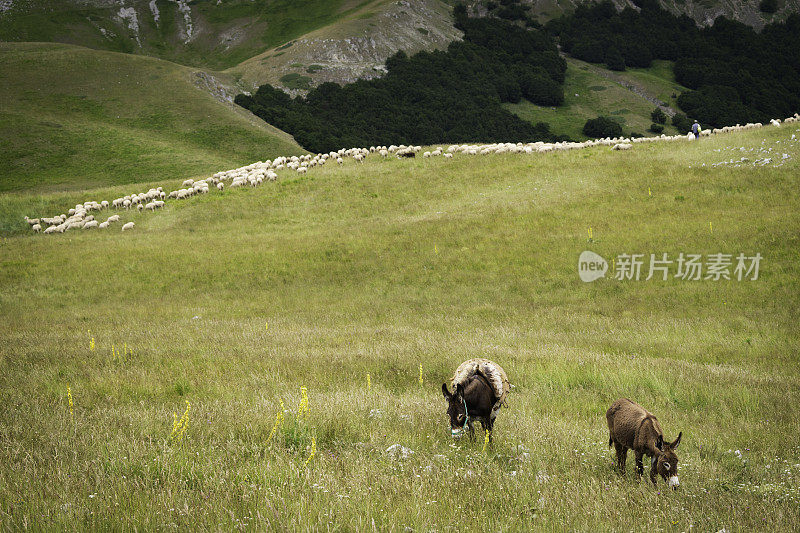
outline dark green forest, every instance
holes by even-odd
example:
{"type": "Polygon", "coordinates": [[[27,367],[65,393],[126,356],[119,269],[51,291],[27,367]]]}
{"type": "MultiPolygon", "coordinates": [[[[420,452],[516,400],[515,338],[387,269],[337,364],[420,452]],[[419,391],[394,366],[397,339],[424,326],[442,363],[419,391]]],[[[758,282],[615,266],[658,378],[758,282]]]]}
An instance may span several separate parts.
{"type": "MultiPolygon", "coordinates": [[[[541,106],[559,106],[564,102],[563,85],[566,66],[555,44],[574,57],[620,71],[630,67],[648,67],[654,59],[672,60],[677,81],[692,90],[679,95],[677,102],[682,111],[672,122],[685,131],[695,118],[705,126],[719,127],[738,123],[765,122],[774,117],[786,117],[800,110],[800,15],[791,15],[785,22],[769,24],[759,33],[744,24],[719,17],[711,27],[698,28],[689,16],[676,16],[662,9],[656,0],[635,0],[638,9],[629,8],[619,11],[608,1],[580,5],[573,13],[551,21],[544,27],[532,20],[518,0],[488,2],[490,17],[470,18],[463,4],[455,5],[455,26],[464,32],[464,40],[451,43],[445,51],[421,52],[409,57],[402,50],[386,60],[387,74],[378,79],[360,81],[344,86],[325,82],[305,95],[293,98],[268,84],[260,87],[252,96],[239,94],[235,102],[291,135],[309,151],[326,152],[349,146],[478,142],[521,142],[566,140],[551,134],[548,123],[531,124],[506,111],[501,104],[518,102],[523,98],[541,106]]],[[[585,135],[602,136],[618,134],[602,116],[584,128],[585,135]]],[[[655,119],[650,131],[663,130],[663,121],[655,119]]]]}
{"type": "Polygon", "coordinates": [[[768,24],[759,34],[747,25],[720,17],[709,27],[700,29],[688,16],[676,16],[662,9],[656,0],[634,0],[639,10],[628,8],[618,12],[609,1],[579,6],[574,13],[549,22],[545,28],[559,39],[562,50],[579,59],[594,63],[605,63],[610,69],[623,70],[627,67],[648,67],[653,59],[675,60],[674,72],[677,82],[693,90],[680,94],[677,104],[688,116],[697,119],[703,124],[716,127],[749,122],[764,122],[772,118],[783,118],[800,110],[800,15],[793,14],[783,23],[768,24]]]}
{"type": "Polygon", "coordinates": [[[355,146],[476,142],[523,142],[559,140],[543,122],[534,126],[501,107],[502,102],[519,102],[523,97],[540,105],[556,106],[563,103],[563,86],[566,64],[559,55],[553,38],[541,29],[527,29],[498,18],[468,18],[463,10],[456,10],[456,26],[464,32],[464,41],[450,43],[446,51],[421,52],[409,57],[402,50],[385,61],[388,73],[379,79],[364,80],[343,86],[324,82],[304,96],[290,98],[286,93],[269,85],[262,86],[251,96],[239,94],[235,101],[269,123],[292,134],[301,145],[314,152],[325,152],[355,146]]]}

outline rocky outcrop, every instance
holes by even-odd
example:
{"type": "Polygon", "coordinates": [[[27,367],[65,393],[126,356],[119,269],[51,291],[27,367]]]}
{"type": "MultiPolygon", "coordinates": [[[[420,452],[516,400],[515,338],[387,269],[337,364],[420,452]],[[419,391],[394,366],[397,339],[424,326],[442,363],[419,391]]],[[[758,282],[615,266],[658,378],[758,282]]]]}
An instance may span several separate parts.
{"type": "Polygon", "coordinates": [[[254,87],[267,83],[281,87],[292,95],[307,92],[307,88],[329,81],[343,84],[380,76],[385,73],[384,60],[401,49],[410,54],[423,50],[444,49],[451,41],[461,38],[461,33],[453,27],[450,9],[438,0],[426,0],[410,1],[402,0],[383,5],[380,10],[337,24],[335,28],[323,28],[257,56],[231,69],[230,72],[241,76],[242,84],[254,87]],[[286,75],[292,75],[289,82],[286,75]]]}

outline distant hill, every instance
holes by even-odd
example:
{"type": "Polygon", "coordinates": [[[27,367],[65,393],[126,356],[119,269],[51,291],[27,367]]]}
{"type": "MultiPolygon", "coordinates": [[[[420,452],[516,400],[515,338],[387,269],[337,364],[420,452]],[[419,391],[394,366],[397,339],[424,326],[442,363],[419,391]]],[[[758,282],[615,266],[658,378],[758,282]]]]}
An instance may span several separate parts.
{"type": "Polygon", "coordinates": [[[371,4],[354,15],[270,49],[227,70],[245,85],[255,87],[264,83],[279,86],[291,94],[303,93],[310,87],[328,81],[341,84],[382,76],[385,72],[384,63],[387,58],[401,49],[410,54],[424,50],[444,49],[452,41],[461,39],[461,32],[454,27],[450,7],[439,0],[417,0],[413,2],[404,1],[378,2],[371,4]]]}
{"type": "Polygon", "coordinates": [[[296,154],[304,152],[292,138],[225,100],[217,80],[206,73],[154,58],[93,50],[62,44],[0,43],[0,72],[4,73],[0,96],[0,191],[67,189],[177,178],[236,166],[282,154],[296,154]]]}
{"type": "MultiPolygon", "coordinates": [[[[657,0],[663,8],[677,15],[684,14],[688,16],[701,26],[711,25],[717,17],[721,16],[744,23],[759,30],[766,24],[784,20],[789,14],[800,12],[800,0],[781,0],[776,2],[776,11],[772,13],[761,12],[759,0],[657,0]]],[[[532,14],[541,23],[571,12],[587,0],[521,0],[522,4],[529,6],[532,14]]],[[[466,2],[476,14],[484,14],[491,0],[470,0],[466,2]]],[[[636,5],[635,0],[612,0],[618,9],[636,5]]],[[[493,4],[502,4],[501,0],[495,0],[493,4]]]]}
{"type": "MultiPolygon", "coordinates": [[[[284,153],[299,153],[303,149],[289,136],[230,103],[234,95],[268,83],[295,96],[328,81],[341,84],[384,75],[386,59],[401,49],[409,53],[446,49],[449,43],[463,38],[450,16],[455,1],[429,0],[192,0],[0,0],[0,46],[0,70],[8,75],[0,87],[0,191],[29,188],[63,188],[139,181],[163,176],[197,173],[284,153]],[[27,41],[69,44],[31,44],[27,41]]],[[[602,114],[620,122],[625,132],[648,133],[649,114],[658,103],[666,109],[676,105],[675,95],[685,88],[675,83],[671,62],[661,62],[649,68],[617,73],[569,58],[563,107],[536,106],[526,101],[504,104],[505,109],[532,123],[547,122],[553,134],[580,138],[584,120],[602,114]]],[[[761,13],[757,2],[660,2],[672,11],[688,14],[702,25],[721,14],[757,27],[800,9],[800,0],[778,0],[775,14],[761,13]]],[[[575,9],[573,0],[522,1],[537,21],[542,22],[575,9]]],[[[468,1],[475,13],[485,12],[491,1],[468,1]]],[[[615,0],[617,6],[632,5],[626,0],[615,0]]]]}
{"type": "MultiPolygon", "coordinates": [[[[375,0],[225,0],[0,0],[0,41],[21,42],[26,41],[59,42],[106,50],[149,55],[192,66],[220,69],[231,67],[266,51],[282,47],[297,38],[338,22],[342,23],[344,30],[338,36],[353,39],[350,44],[372,57],[388,44],[391,49],[381,56],[386,57],[401,47],[424,48],[428,40],[446,37],[449,42],[457,33],[451,30],[444,35],[428,21],[449,10],[440,0],[414,2],[375,0]],[[400,43],[372,34],[381,32],[387,23],[394,34],[399,26],[408,34],[400,43]],[[358,45],[358,37],[367,37],[366,45],[358,45]]],[[[325,39],[336,38],[329,33],[316,36],[325,39]]],[[[339,55],[351,53],[340,46],[339,55]]],[[[379,57],[371,62],[379,65],[383,60],[379,57]]]]}

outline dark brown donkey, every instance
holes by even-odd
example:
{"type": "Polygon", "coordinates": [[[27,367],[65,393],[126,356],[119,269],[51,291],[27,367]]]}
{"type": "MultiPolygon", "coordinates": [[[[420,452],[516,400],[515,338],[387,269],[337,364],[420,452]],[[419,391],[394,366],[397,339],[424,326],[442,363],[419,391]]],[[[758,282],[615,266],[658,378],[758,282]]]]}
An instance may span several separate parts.
{"type": "Polygon", "coordinates": [[[464,383],[459,383],[453,394],[449,391],[446,383],[442,384],[443,395],[448,402],[447,414],[449,414],[452,436],[460,436],[463,432],[468,427],[470,437],[474,439],[474,433],[473,420],[480,420],[484,431],[488,431],[490,442],[492,438],[491,434],[493,426],[492,409],[497,399],[493,389],[486,377],[479,373],[472,376],[464,383]]]}
{"type": "Polygon", "coordinates": [[[619,399],[612,404],[606,414],[610,434],[609,445],[615,445],[617,461],[620,472],[624,474],[628,448],[635,452],[637,478],[643,474],[642,456],[646,455],[652,458],[651,462],[650,477],[651,481],[656,485],[656,475],[660,474],[664,480],[672,488],[676,490],[679,484],[678,475],[678,459],[674,451],[681,441],[682,431],[674,442],[668,444],[664,439],[662,429],[656,417],[641,406],[628,399],[619,399]]]}

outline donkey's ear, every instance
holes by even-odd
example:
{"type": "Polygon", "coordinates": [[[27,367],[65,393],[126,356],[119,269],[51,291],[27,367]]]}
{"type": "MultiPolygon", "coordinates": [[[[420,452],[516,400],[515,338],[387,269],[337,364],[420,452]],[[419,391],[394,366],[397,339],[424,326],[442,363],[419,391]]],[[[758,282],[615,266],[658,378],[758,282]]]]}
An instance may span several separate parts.
{"type": "Polygon", "coordinates": [[[459,396],[463,396],[464,392],[464,388],[463,384],[459,383],[456,388],[456,394],[459,396]]]}
{"type": "Polygon", "coordinates": [[[658,450],[663,451],[663,444],[664,444],[662,435],[659,435],[657,438],[655,445],[658,450]]]}
{"type": "Polygon", "coordinates": [[[670,448],[673,449],[673,450],[677,448],[681,440],[682,436],[682,432],[679,432],[679,434],[677,438],[674,442],[670,444],[670,448]]]}
{"type": "Polygon", "coordinates": [[[442,386],[442,391],[445,398],[446,399],[450,399],[450,398],[452,395],[449,391],[446,383],[443,383],[442,386]]]}

